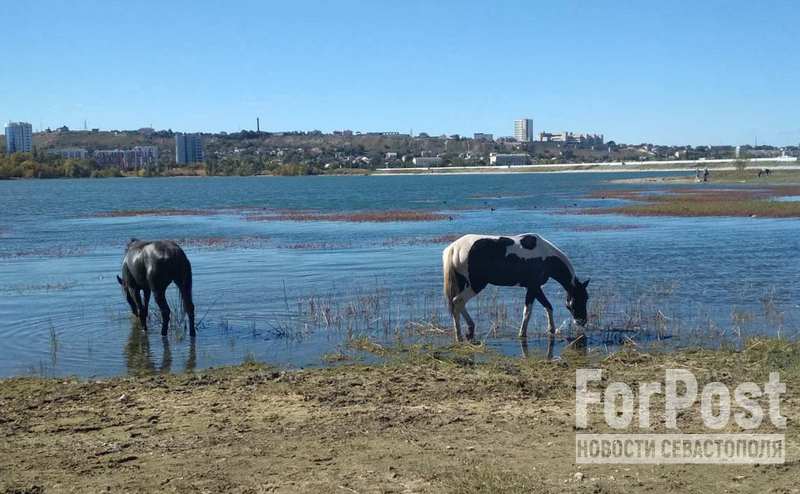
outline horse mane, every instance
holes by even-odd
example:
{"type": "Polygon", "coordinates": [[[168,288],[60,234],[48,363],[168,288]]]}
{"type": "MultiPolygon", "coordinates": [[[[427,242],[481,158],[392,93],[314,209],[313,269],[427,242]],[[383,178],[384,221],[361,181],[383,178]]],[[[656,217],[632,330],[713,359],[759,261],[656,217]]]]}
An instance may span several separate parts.
{"type": "Polygon", "coordinates": [[[557,256],[564,264],[572,277],[570,281],[573,287],[576,284],[578,279],[571,261],[567,255],[557,246],[548,240],[543,238],[539,236],[540,239],[545,241],[555,252],[557,256]]]}
{"type": "Polygon", "coordinates": [[[139,239],[132,237],[131,237],[127,243],[126,246],[126,251],[130,249],[130,248],[134,243],[139,242],[139,239]]]}

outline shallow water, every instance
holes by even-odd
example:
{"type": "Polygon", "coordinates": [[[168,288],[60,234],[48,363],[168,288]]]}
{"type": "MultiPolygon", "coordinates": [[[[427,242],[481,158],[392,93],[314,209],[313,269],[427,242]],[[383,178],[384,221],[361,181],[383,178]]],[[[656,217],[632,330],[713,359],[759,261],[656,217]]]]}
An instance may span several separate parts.
{"type": "MultiPolygon", "coordinates": [[[[621,188],[605,181],[642,174],[551,174],[359,177],[202,178],[4,181],[0,186],[0,376],[27,374],[102,376],[131,372],[192,369],[234,363],[250,358],[291,367],[325,364],[325,354],[349,353],[346,341],[364,334],[379,342],[450,341],[450,335],[427,331],[421,324],[435,316],[446,325],[440,294],[441,251],[452,236],[470,232],[505,233],[537,232],[556,243],[571,257],[580,277],[592,277],[590,291],[595,302],[603,299],[603,332],[594,333],[589,345],[604,347],[620,344],[627,334],[615,330],[637,328],[644,334],[670,335],[655,326],[684,324],[707,336],[710,343],[737,332],[790,333],[797,327],[800,264],[793,259],[800,246],[797,220],[734,218],[650,218],[576,214],[583,208],[612,205],[614,200],[584,199],[593,190],[621,188]],[[163,340],[158,331],[143,334],[132,323],[115,278],[127,238],[180,238],[193,264],[199,335],[193,343],[178,329],[163,340]],[[445,220],[412,222],[254,221],[255,217],[296,210],[330,213],[361,211],[419,210],[444,213],[445,220]],[[127,215],[119,211],[174,210],[172,215],[127,215]],[[664,319],[650,320],[641,314],[657,306],[664,319]]],[[[523,352],[514,336],[525,292],[516,287],[486,291],[472,303],[480,337],[489,345],[512,355],[523,352]]],[[[537,306],[531,326],[530,352],[544,352],[543,313],[537,306]]],[[[558,323],[567,319],[560,287],[547,285],[558,323]]],[[[167,295],[176,308],[177,292],[167,295]]],[[[155,313],[150,326],[159,327],[155,313]]],[[[567,342],[559,339],[556,352],[567,342]]]]}

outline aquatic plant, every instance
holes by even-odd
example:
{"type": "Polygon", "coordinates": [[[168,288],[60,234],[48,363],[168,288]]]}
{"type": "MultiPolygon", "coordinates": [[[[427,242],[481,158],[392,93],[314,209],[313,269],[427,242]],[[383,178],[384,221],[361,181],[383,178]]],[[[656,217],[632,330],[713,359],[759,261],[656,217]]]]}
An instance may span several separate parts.
{"type": "Polygon", "coordinates": [[[393,210],[395,211],[366,211],[346,213],[326,213],[301,211],[293,212],[289,211],[250,215],[245,218],[249,221],[294,221],[298,222],[321,221],[352,222],[404,222],[437,221],[452,219],[452,216],[441,213],[426,211],[393,210]]]}

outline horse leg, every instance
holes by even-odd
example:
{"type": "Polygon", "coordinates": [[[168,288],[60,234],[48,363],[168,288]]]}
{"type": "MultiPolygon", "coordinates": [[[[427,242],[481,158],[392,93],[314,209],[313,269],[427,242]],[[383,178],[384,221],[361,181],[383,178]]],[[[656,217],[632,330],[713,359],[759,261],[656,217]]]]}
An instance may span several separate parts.
{"type": "Polygon", "coordinates": [[[463,341],[460,322],[460,317],[464,315],[469,327],[468,338],[474,337],[474,322],[466,312],[465,307],[466,303],[473,297],[475,296],[475,292],[470,288],[466,288],[466,289],[454,297],[451,310],[451,314],[454,320],[455,336],[457,342],[463,341]]]}
{"type": "Polygon", "coordinates": [[[523,314],[523,317],[518,335],[519,338],[527,338],[527,330],[529,322],[532,312],[532,305],[535,295],[534,291],[529,288],[526,292],[525,303],[523,314]]]}
{"type": "Polygon", "coordinates": [[[146,314],[144,311],[143,305],[139,289],[129,288],[136,310],[135,314],[137,315],[142,326],[145,331],[147,330],[146,323],[146,314]]]}
{"type": "Polygon", "coordinates": [[[555,334],[556,330],[553,318],[553,310],[552,306],[549,301],[545,296],[540,286],[535,295],[536,300],[543,306],[546,312],[548,321],[548,330],[551,335],[555,334]]]}
{"type": "Polygon", "coordinates": [[[161,313],[162,319],[162,326],[161,331],[162,335],[167,335],[170,318],[170,309],[165,296],[166,288],[164,288],[154,290],[154,297],[156,302],[159,307],[161,313]]]}
{"type": "Polygon", "coordinates": [[[461,311],[460,307],[454,301],[450,308],[450,312],[453,320],[454,328],[454,335],[456,342],[461,342],[462,340],[461,326],[460,325],[461,311]]]}
{"type": "Polygon", "coordinates": [[[151,294],[151,291],[148,287],[143,290],[143,301],[141,308],[139,312],[139,316],[140,322],[145,331],[147,330],[147,319],[149,312],[149,306],[151,294]]]}
{"type": "Polygon", "coordinates": [[[475,329],[475,324],[469,313],[467,311],[465,305],[461,312],[461,314],[464,318],[467,323],[468,327],[467,335],[467,339],[471,341],[474,339],[475,329]]]}

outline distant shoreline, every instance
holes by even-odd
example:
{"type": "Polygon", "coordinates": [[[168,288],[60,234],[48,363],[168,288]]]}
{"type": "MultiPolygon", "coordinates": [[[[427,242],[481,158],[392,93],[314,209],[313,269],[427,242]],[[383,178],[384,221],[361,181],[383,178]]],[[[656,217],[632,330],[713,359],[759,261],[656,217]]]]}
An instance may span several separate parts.
{"type": "MultiPolygon", "coordinates": [[[[629,172],[636,173],[644,172],[689,173],[705,167],[701,166],[695,167],[670,167],[664,168],[643,163],[621,166],[597,165],[541,165],[519,166],[510,168],[506,167],[476,167],[472,169],[468,167],[451,168],[411,169],[378,169],[371,175],[380,176],[427,175],[456,175],[489,174],[562,173],[625,173],[629,172]]],[[[800,171],[800,164],[786,165],[780,164],[767,166],[768,162],[760,166],[747,166],[746,170],[757,170],[767,167],[773,170],[795,170],[800,171]]],[[[732,166],[711,166],[707,168],[712,171],[733,171],[737,169],[732,166]]]]}
{"type": "MultiPolygon", "coordinates": [[[[699,169],[707,168],[712,172],[729,172],[738,170],[728,162],[700,162],[692,166],[688,165],[679,167],[640,162],[623,165],[599,164],[563,164],[512,166],[439,167],[427,168],[386,168],[374,170],[358,169],[358,172],[338,173],[334,171],[329,173],[302,175],[265,174],[247,175],[209,175],[197,173],[171,173],[162,175],[138,176],[125,174],[119,177],[105,177],[101,176],[91,177],[0,177],[0,180],[20,180],[43,179],[47,180],[74,179],[137,178],[141,179],[160,178],[177,178],[252,177],[367,176],[377,176],[440,175],[497,175],[547,173],[660,173],[680,173],[689,174],[699,169]]],[[[747,165],[744,170],[760,170],[766,168],[783,171],[800,171],[800,162],[793,160],[779,160],[747,165]]],[[[630,179],[634,181],[655,181],[651,178],[646,179],[630,179]]]]}

